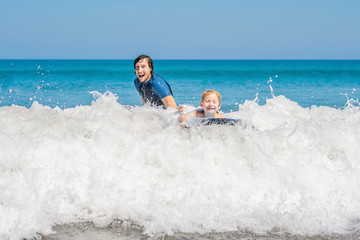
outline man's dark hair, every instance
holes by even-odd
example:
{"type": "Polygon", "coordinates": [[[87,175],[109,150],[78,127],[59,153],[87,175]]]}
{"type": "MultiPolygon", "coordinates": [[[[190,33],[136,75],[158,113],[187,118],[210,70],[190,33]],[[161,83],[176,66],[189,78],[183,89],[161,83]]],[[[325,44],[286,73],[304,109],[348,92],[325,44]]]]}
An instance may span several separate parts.
{"type": "Polygon", "coordinates": [[[136,64],[142,60],[145,59],[147,59],[149,67],[151,68],[151,75],[153,75],[154,65],[152,60],[151,57],[150,57],[146,55],[141,55],[137,57],[134,62],[134,70],[136,65],[136,64]]]}

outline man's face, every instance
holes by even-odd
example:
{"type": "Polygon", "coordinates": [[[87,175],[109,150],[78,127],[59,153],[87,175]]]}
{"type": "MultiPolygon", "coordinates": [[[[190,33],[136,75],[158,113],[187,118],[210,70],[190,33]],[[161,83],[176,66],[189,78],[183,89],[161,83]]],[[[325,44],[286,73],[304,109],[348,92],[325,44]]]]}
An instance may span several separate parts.
{"type": "Polygon", "coordinates": [[[140,60],[135,66],[135,71],[139,81],[141,82],[145,82],[149,80],[151,78],[151,74],[152,70],[149,66],[148,61],[145,57],[144,59],[140,60]]]}

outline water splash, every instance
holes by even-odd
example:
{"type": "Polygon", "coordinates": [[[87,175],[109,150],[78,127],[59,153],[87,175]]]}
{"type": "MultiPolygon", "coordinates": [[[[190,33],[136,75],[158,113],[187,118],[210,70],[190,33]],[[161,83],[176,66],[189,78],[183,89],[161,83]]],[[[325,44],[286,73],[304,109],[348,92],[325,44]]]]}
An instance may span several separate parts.
{"type": "Polygon", "coordinates": [[[357,187],[360,183],[359,144],[360,138],[360,112],[358,106],[351,105],[343,109],[324,107],[303,108],[283,96],[268,99],[265,105],[259,105],[255,99],[239,105],[239,111],[226,113],[226,117],[239,118],[252,127],[232,126],[203,126],[182,130],[177,122],[178,114],[176,110],[152,108],[148,106],[140,107],[123,106],[117,102],[117,96],[108,92],[104,94],[92,92],[95,99],[91,105],[63,109],[46,107],[36,102],[29,108],[14,105],[0,108],[0,170],[1,174],[0,185],[0,234],[6,238],[15,239],[33,236],[37,233],[49,234],[54,224],[78,223],[89,221],[100,227],[106,226],[116,219],[129,220],[140,225],[148,236],[156,236],[178,232],[195,233],[246,231],[261,233],[275,229],[293,234],[304,235],[346,233],[358,230],[360,194],[357,187]]]}

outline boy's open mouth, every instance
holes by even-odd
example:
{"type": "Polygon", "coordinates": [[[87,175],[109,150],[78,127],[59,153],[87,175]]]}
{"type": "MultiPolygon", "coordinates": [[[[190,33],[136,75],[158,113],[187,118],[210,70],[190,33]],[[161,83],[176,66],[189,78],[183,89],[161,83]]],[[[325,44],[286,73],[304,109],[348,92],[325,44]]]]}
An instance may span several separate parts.
{"type": "Polygon", "coordinates": [[[145,76],[145,74],[139,74],[140,79],[141,78],[145,76]]]}

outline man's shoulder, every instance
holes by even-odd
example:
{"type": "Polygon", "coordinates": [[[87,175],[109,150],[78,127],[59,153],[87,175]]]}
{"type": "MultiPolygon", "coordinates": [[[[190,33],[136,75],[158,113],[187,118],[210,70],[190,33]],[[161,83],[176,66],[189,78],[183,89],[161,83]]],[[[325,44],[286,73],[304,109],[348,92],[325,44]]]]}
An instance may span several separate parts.
{"type": "Polygon", "coordinates": [[[172,95],[172,93],[170,87],[170,86],[161,76],[157,75],[154,74],[152,81],[151,86],[156,95],[158,95],[161,99],[167,96],[172,95]]]}
{"type": "Polygon", "coordinates": [[[163,81],[166,82],[164,78],[159,75],[155,74],[153,76],[153,81],[155,82],[159,82],[163,81]]]}
{"type": "Polygon", "coordinates": [[[159,87],[159,88],[163,88],[167,86],[169,86],[169,85],[165,79],[158,75],[153,74],[155,75],[152,78],[152,80],[151,85],[156,88],[159,87]]]}

